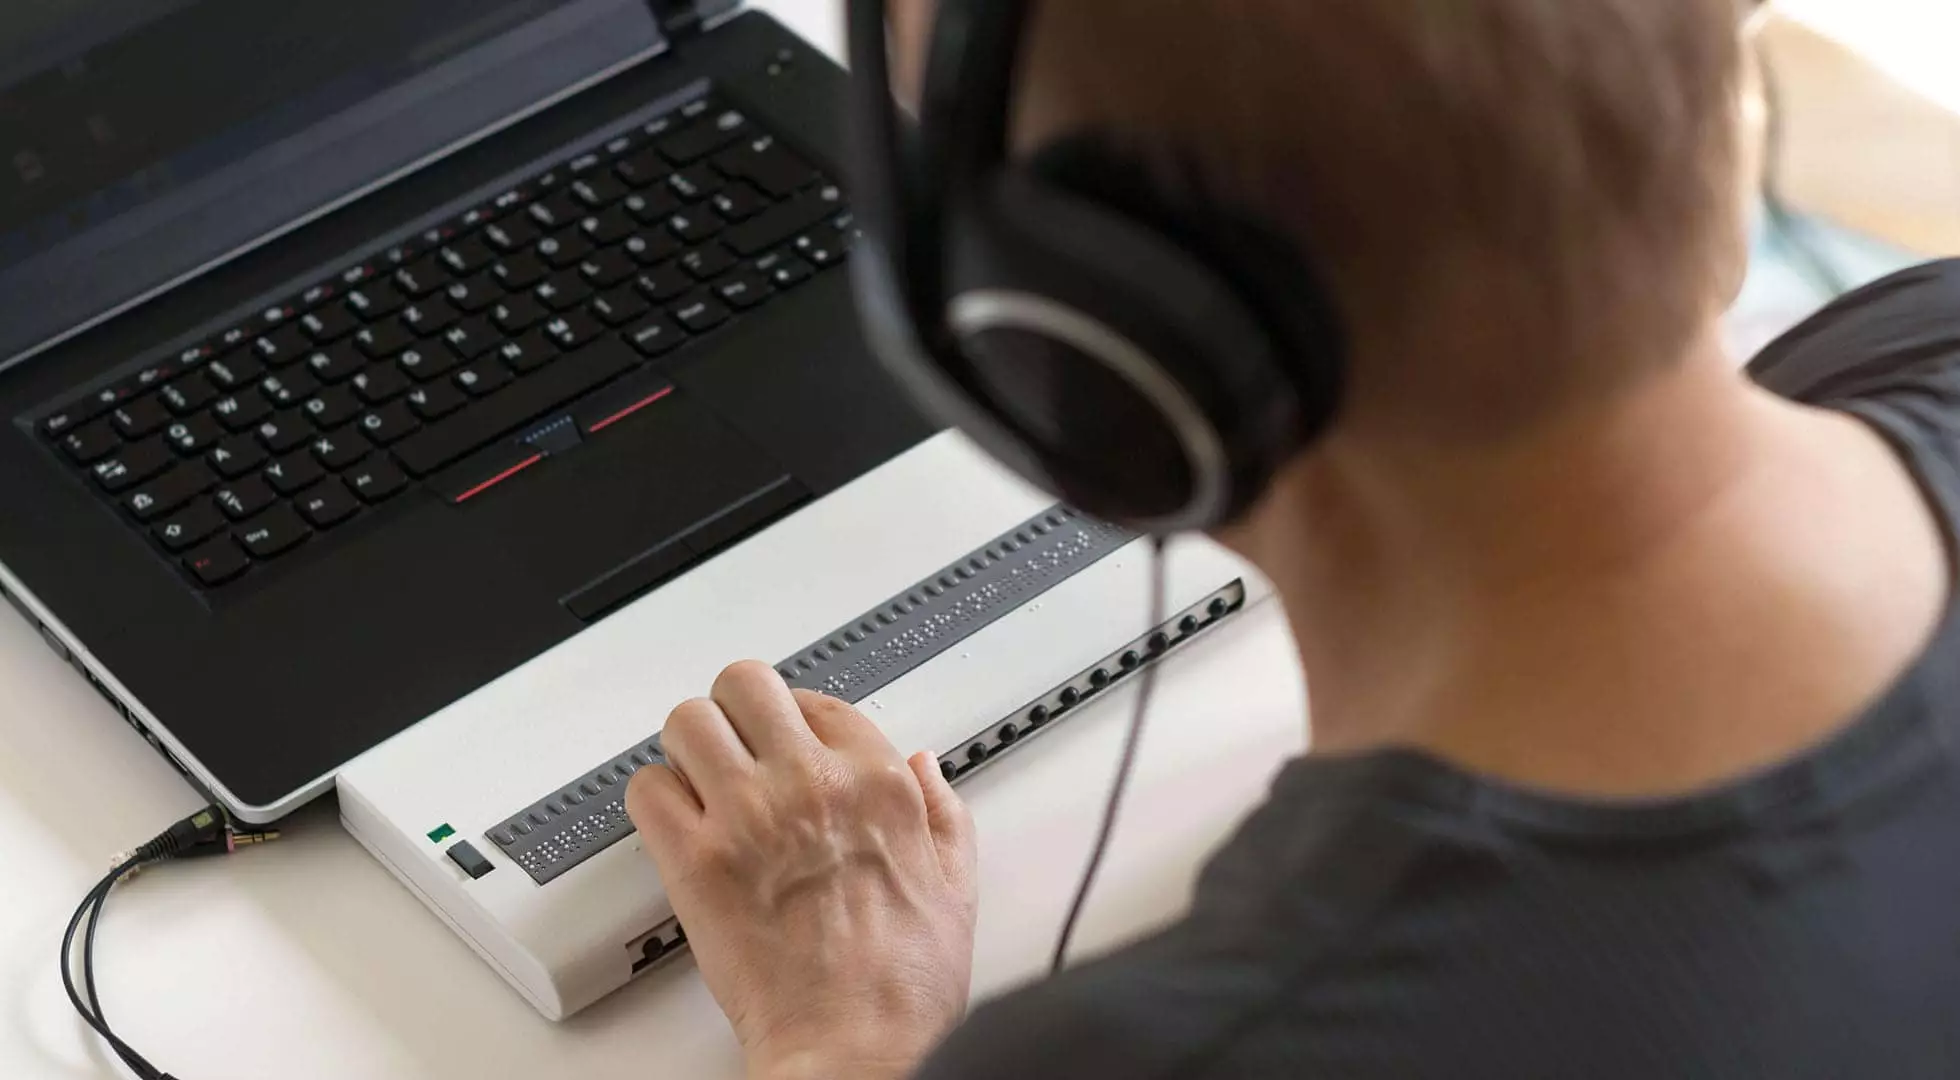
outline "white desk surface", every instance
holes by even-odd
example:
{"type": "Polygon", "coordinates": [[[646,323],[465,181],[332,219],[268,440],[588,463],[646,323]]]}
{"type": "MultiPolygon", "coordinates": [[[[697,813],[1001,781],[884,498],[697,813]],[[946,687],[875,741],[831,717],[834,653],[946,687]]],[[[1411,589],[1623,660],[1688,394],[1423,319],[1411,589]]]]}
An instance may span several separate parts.
{"type": "MultiPolygon", "coordinates": [[[[689,963],[647,977],[563,1026],[545,1022],[341,829],[329,799],[295,817],[282,843],[231,858],[165,867],[116,892],[100,939],[100,984],[109,1014],[127,1040],[183,1080],[323,1080],[739,1078],[734,1041],[689,963]]],[[[57,981],[56,948],[66,919],[115,851],[133,846],[198,807],[199,799],[8,607],[0,604],[0,1076],[13,1080],[72,1080],[126,1076],[72,1012],[57,981]]],[[[1259,799],[1279,763],[1304,745],[1303,699],[1283,621],[1270,603],[1167,667],[1131,801],[1078,941],[1093,950],[1167,920],[1182,907],[1201,859],[1259,799]]],[[[1025,980],[1043,965],[1089,844],[1127,714],[1116,697],[966,786],[982,835],[983,880],[976,988],[986,994],[1025,980]]],[[[760,4],[828,48],[839,40],[833,0],[782,0],[760,4]]]]}

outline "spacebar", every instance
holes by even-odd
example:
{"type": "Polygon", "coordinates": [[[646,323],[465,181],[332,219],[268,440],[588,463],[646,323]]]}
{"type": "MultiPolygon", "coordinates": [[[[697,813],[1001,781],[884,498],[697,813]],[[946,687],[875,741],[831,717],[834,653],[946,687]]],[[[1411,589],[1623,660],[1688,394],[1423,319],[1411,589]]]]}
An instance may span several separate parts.
{"type": "Polygon", "coordinates": [[[618,339],[609,336],[561,359],[468,407],[451,418],[428,427],[393,447],[406,469],[416,476],[426,476],[497,438],[521,424],[566,403],[638,366],[640,358],[618,339]]]}

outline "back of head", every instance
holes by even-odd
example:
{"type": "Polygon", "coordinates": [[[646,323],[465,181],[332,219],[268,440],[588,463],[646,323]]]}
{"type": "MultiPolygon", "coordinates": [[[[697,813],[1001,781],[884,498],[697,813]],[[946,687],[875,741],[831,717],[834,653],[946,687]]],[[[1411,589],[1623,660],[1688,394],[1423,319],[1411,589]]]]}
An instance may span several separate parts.
{"type": "Polygon", "coordinates": [[[1678,359],[1730,296],[1741,269],[1736,106],[1740,59],[1737,0],[1207,0],[1054,0],[1041,4],[1026,69],[1018,132],[1031,147],[1092,127],[1159,168],[1161,184],[1204,183],[1208,194],[1253,214],[1300,245],[1330,283],[1357,345],[1350,414],[1435,437],[1491,435],[1577,400],[1604,395],[1678,359]]]}

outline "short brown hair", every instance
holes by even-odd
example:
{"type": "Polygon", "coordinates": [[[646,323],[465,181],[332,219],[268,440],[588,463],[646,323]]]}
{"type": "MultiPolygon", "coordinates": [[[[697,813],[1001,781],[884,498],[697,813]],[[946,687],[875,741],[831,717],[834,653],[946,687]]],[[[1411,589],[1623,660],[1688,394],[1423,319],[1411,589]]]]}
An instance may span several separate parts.
{"type": "Polygon", "coordinates": [[[1160,149],[1196,165],[1212,194],[1238,203],[1303,242],[1329,278],[1365,350],[1433,355],[1386,357],[1357,375],[1357,395],[1394,394],[1478,427],[1623,379],[1636,363],[1607,364],[1600,357],[1671,361],[1716,311],[1739,269],[1736,104],[1739,52],[1737,0],[1204,0],[1046,0],[1034,32],[1021,128],[1039,140],[1091,123],[1112,132],[1149,160],[1160,149]],[[1459,349],[1477,364],[1453,366],[1435,352],[1459,349]],[[1423,339],[1408,326],[1440,329],[1450,340],[1423,339]]]}

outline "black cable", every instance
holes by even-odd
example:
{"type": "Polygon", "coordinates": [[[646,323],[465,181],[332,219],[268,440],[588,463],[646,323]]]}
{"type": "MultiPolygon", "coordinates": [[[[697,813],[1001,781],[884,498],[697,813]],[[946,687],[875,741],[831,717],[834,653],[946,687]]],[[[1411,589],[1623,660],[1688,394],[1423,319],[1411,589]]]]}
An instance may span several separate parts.
{"type": "MultiPolygon", "coordinates": [[[[1158,664],[1154,662],[1145,667],[1125,742],[1089,859],[1060,932],[1051,962],[1050,975],[1058,974],[1063,970],[1075,930],[1108,849],[1116,820],[1134,768],[1153,691],[1158,664]]],[[[1167,581],[1163,538],[1152,538],[1152,586],[1148,627],[1157,628],[1165,622],[1167,581]]]]}
{"type": "Polygon", "coordinates": [[[1808,224],[1791,206],[1783,190],[1782,171],[1786,137],[1785,99],[1765,42],[1759,36],[1753,45],[1762,87],[1766,115],[1764,161],[1760,179],[1760,196],[1769,222],[1777,237],[1805,268],[1816,285],[1835,298],[1849,291],[1850,286],[1844,274],[1818,246],[1808,230],[1808,224]]]}
{"type": "Polygon", "coordinates": [[[279,838],[276,831],[238,831],[233,828],[220,807],[213,806],[185,818],[134,851],[118,857],[113,868],[91,889],[69,920],[61,943],[60,966],[63,988],[77,1014],[91,1027],[139,1080],[174,1080],[170,1075],[157,1068],[114,1032],[104,1015],[96,985],[94,965],[96,936],[107,900],[116,886],[143,867],[170,860],[231,854],[240,844],[256,844],[279,838]],[[77,988],[74,969],[76,934],[83,933],[81,964],[82,988],[77,988]]]}

